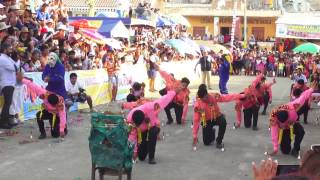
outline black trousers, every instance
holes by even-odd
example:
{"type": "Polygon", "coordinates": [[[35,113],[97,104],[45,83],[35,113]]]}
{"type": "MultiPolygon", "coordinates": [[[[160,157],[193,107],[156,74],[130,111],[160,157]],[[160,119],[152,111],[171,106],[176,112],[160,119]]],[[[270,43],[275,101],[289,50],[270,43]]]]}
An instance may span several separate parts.
{"type": "Polygon", "coordinates": [[[158,135],[161,129],[155,126],[153,127],[151,127],[150,130],[146,131],[142,133],[142,141],[138,148],[138,157],[141,161],[145,160],[146,156],[149,155],[149,160],[154,159],[156,146],[157,140],[158,135]]]}
{"type": "Polygon", "coordinates": [[[308,102],[306,102],[297,112],[297,113],[299,117],[298,121],[299,119],[300,121],[300,115],[302,115],[303,113],[304,118],[304,122],[307,123],[309,109],[310,109],[308,102]]]}
{"type": "Polygon", "coordinates": [[[9,110],[12,103],[14,88],[14,86],[6,86],[2,88],[2,93],[4,98],[4,102],[3,107],[1,113],[0,124],[5,124],[9,123],[9,116],[10,118],[9,110]]]}
{"type": "Polygon", "coordinates": [[[246,128],[250,128],[252,123],[253,128],[254,127],[257,127],[258,117],[260,107],[259,105],[255,105],[251,107],[243,110],[244,116],[244,125],[246,128]]]}
{"type": "Polygon", "coordinates": [[[170,110],[173,108],[175,112],[176,118],[176,120],[177,124],[181,124],[181,122],[183,111],[183,106],[174,102],[171,102],[164,108],[168,119],[168,122],[173,122],[173,118],[172,118],[170,110]]]}
{"type": "Polygon", "coordinates": [[[209,121],[206,122],[206,126],[204,127],[202,126],[203,137],[203,141],[204,145],[210,145],[215,139],[215,131],[214,126],[219,126],[218,132],[218,136],[216,140],[217,144],[221,144],[224,137],[225,131],[226,131],[226,127],[227,123],[224,115],[221,115],[216,119],[209,121]]]}
{"type": "Polygon", "coordinates": [[[45,128],[44,125],[44,120],[49,120],[49,121],[51,128],[51,135],[56,138],[60,136],[60,120],[58,116],[56,116],[56,119],[53,125],[53,114],[48,112],[47,110],[42,110],[42,116],[40,118],[41,112],[41,111],[37,112],[36,116],[37,120],[37,121],[39,128],[41,134],[46,134],[45,128]]]}
{"type": "MultiPolygon", "coordinates": [[[[300,146],[305,133],[303,126],[299,123],[298,122],[293,125],[293,132],[295,136],[293,149],[297,151],[301,150],[300,149],[300,146]]],[[[287,129],[283,130],[283,135],[282,140],[280,146],[281,152],[284,154],[289,154],[291,151],[291,144],[290,133],[290,129],[287,129]]]]}
{"type": "Polygon", "coordinates": [[[270,95],[268,91],[267,93],[264,94],[263,99],[264,103],[263,101],[264,105],[263,113],[264,112],[266,112],[266,110],[269,104],[270,99],[270,95]]]}

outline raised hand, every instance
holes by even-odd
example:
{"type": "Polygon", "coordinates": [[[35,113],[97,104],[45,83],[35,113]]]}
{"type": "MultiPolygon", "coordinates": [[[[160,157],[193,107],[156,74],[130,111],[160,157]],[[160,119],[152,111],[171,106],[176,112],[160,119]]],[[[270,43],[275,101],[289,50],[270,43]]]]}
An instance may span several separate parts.
{"type": "Polygon", "coordinates": [[[260,167],[257,167],[257,166],[254,162],[252,163],[253,177],[254,180],[269,180],[273,178],[276,174],[278,163],[276,159],[276,161],[272,161],[272,159],[270,158],[267,160],[262,160],[260,164],[260,167]]]}

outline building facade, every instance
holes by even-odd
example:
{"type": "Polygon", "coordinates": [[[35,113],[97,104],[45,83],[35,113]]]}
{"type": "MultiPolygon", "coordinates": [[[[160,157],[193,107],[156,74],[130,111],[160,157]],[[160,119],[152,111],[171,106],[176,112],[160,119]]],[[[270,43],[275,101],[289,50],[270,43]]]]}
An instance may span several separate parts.
{"type": "Polygon", "coordinates": [[[192,26],[192,27],[188,29],[188,33],[194,36],[203,36],[206,34],[207,36],[221,34],[223,35],[230,34],[233,20],[233,14],[235,13],[238,18],[237,21],[238,25],[236,27],[236,39],[242,40],[244,36],[244,17],[247,16],[247,37],[254,35],[257,40],[265,40],[276,36],[276,25],[275,23],[278,17],[282,16],[283,13],[287,11],[293,12],[298,11],[310,11],[311,9],[306,7],[311,6],[315,12],[320,9],[320,0],[312,0],[308,1],[304,0],[233,0],[170,0],[165,4],[164,13],[179,13],[188,19],[192,26]],[[306,9],[293,8],[299,5],[306,9]],[[236,3],[236,10],[234,13],[234,5],[236,3]]]}

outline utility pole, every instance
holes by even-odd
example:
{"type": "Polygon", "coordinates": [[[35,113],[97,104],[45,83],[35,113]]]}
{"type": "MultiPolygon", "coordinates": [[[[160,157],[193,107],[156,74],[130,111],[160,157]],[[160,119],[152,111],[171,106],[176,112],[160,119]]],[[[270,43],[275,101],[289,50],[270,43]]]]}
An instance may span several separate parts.
{"type": "Polygon", "coordinates": [[[246,49],[247,45],[247,13],[246,15],[247,7],[247,0],[244,0],[244,17],[243,15],[244,19],[244,25],[243,29],[244,33],[243,31],[244,39],[244,46],[246,49]]]}
{"type": "Polygon", "coordinates": [[[88,13],[89,17],[94,17],[95,15],[95,0],[87,0],[87,3],[89,7],[89,15],[88,13]]]}

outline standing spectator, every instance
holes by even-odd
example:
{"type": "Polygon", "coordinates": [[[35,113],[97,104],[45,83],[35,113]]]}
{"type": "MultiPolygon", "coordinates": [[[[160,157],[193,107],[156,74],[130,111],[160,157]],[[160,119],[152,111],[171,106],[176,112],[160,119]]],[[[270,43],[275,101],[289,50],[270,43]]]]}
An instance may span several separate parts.
{"type": "Polygon", "coordinates": [[[229,77],[230,65],[227,59],[226,58],[227,55],[223,55],[218,61],[219,65],[220,65],[219,70],[219,85],[220,93],[223,94],[228,94],[227,85],[227,81],[228,83],[229,77]]]}
{"type": "Polygon", "coordinates": [[[210,55],[209,57],[208,54],[208,53],[205,49],[204,51],[203,49],[202,54],[203,55],[197,63],[194,69],[195,73],[196,72],[196,68],[199,63],[201,67],[201,74],[202,80],[202,84],[206,84],[205,83],[207,79],[207,84],[208,89],[211,89],[210,82],[210,77],[212,66],[213,60],[210,55]]]}
{"type": "Polygon", "coordinates": [[[0,82],[1,94],[3,95],[4,99],[4,104],[1,112],[0,127],[0,128],[5,129],[11,129],[11,125],[9,121],[9,111],[12,101],[14,89],[14,87],[17,82],[17,68],[14,61],[10,56],[12,56],[13,50],[13,49],[12,45],[5,43],[1,45],[0,64],[0,82]]]}
{"type": "Polygon", "coordinates": [[[283,61],[279,61],[278,64],[278,77],[283,77],[284,75],[284,71],[285,65],[283,61]]]}
{"type": "Polygon", "coordinates": [[[298,68],[296,72],[296,73],[292,78],[295,83],[297,83],[299,79],[303,79],[305,83],[307,83],[307,79],[305,75],[303,74],[302,73],[302,69],[300,68],[298,68]]]}
{"type": "Polygon", "coordinates": [[[23,24],[29,29],[33,30],[36,29],[38,24],[34,18],[33,18],[31,10],[27,9],[24,12],[24,14],[22,20],[23,24]]]}
{"type": "Polygon", "coordinates": [[[155,79],[156,75],[155,64],[159,62],[159,58],[156,53],[157,53],[157,52],[154,48],[150,54],[150,58],[151,59],[147,60],[147,71],[149,82],[149,90],[150,92],[154,92],[156,91],[155,88],[155,79]]]}

